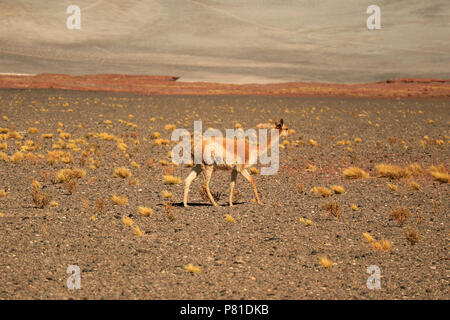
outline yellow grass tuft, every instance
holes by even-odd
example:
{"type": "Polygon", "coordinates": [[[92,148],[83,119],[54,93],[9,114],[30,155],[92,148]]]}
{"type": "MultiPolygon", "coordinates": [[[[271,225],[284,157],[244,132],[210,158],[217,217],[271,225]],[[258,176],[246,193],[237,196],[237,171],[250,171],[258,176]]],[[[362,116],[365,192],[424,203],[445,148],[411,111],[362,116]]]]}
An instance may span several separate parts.
{"type": "Polygon", "coordinates": [[[227,214],[225,216],[225,221],[230,223],[234,223],[236,222],[235,220],[231,215],[227,214]]]}
{"type": "Polygon", "coordinates": [[[327,269],[332,267],[333,263],[333,262],[326,257],[320,257],[319,260],[320,264],[325,268],[327,268],[327,269]]]}
{"type": "Polygon", "coordinates": [[[40,132],[39,131],[38,129],[34,127],[30,127],[28,130],[28,133],[32,134],[36,134],[40,132]]]}
{"type": "Polygon", "coordinates": [[[444,183],[449,183],[450,178],[448,173],[445,167],[442,164],[438,166],[431,166],[429,169],[430,174],[438,181],[444,183]]]}
{"type": "Polygon", "coordinates": [[[120,196],[113,195],[111,198],[112,201],[118,205],[124,205],[128,203],[128,198],[125,196],[122,197],[120,196]]]}
{"type": "Polygon", "coordinates": [[[173,124],[169,124],[165,125],[165,130],[170,131],[172,131],[176,129],[176,126],[173,124]]]}
{"type": "Polygon", "coordinates": [[[11,131],[7,133],[7,137],[11,139],[15,139],[20,140],[24,138],[17,132],[12,130],[11,131]]]}
{"type": "Polygon", "coordinates": [[[67,182],[71,180],[83,178],[86,175],[86,171],[82,169],[62,169],[57,172],[57,173],[54,180],[55,183],[63,183],[67,182]]]}
{"type": "Polygon", "coordinates": [[[352,205],[351,203],[351,209],[354,211],[358,211],[359,209],[357,205],[353,203],[352,205]]]}
{"type": "Polygon", "coordinates": [[[302,218],[304,217],[300,217],[299,219],[300,223],[306,226],[310,226],[313,225],[313,221],[312,221],[308,219],[302,218]]]}
{"type": "Polygon", "coordinates": [[[174,185],[172,184],[177,184],[181,183],[181,178],[170,175],[165,175],[164,177],[163,175],[163,180],[164,184],[169,184],[174,185]]]}
{"type": "Polygon", "coordinates": [[[9,161],[9,159],[8,155],[4,152],[1,152],[0,150],[0,159],[4,161],[9,161]]]}
{"type": "Polygon", "coordinates": [[[137,236],[142,236],[144,235],[142,231],[140,230],[139,226],[136,226],[134,230],[134,234],[137,236]]]}
{"type": "Polygon", "coordinates": [[[314,147],[318,145],[317,141],[313,140],[314,139],[309,139],[309,141],[308,141],[310,145],[314,147]]]}
{"type": "Polygon", "coordinates": [[[162,190],[162,195],[163,197],[168,199],[173,197],[173,194],[171,192],[164,190],[163,192],[162,190]]]}
{"type": "Polygon", "coordinates": [[[411,181],[410,184],[411,189],[416,190],[420,190],[420,186],[417,182],[413,181],[411,181]]]}
{"type": "Polygon", "coordinates": [[[311,164],[308,164],[306,171],[309,172],[315,172],[317,169],[317,167],[311,164]]]}
{"type": "Polygon", "coordinates": [[[124,216],[122,218],[122,223],[127,226],[131,226],[133,224],[133,220],[131,218],[124,216]]]}
{"type": "Polygon", "coordinates": [[[155,140],[155,139],[159,139],[161,135],[159,132],[153,132],[150,137],[155,140]]]}
{"type": "Polygon", "coordinates": [[[327,197],[331,195],[332,193],[333,192],[329,189],[325,187],[315,187],[311,189],[311,192],[317,194],[315,195],[320,195],[324,197],[327,197]]]}
{"type": "Polygon", "coordinates": [[[376,171],[379,177],[385,177],[393,179],[397,179],[409,177],[411,176],[412,172],[407,168],[399,166],[386,164],[380,164],[376,166],[376,171]]]}
{"type": "Polygon", "coordinates": [[[127,147],[127,145],[126,144],[122,142],[118,142],[117,147],[118,149],[124,152],[126,151],[127,147]]]}
{"type": "Polygon", "coordinates": [[[191,273],[195,273],[196,274],[201,272],[201,268],[197,266],[195,266],[191,263],[190,263],[186,265],[185,264],[184,269],[187,271],[191,273]]]}
{"type": "Polygon", "coordinates": [[[7,196],[9,194],[4,190],[6,189],[0,189],[0,198],[3,198],[7,196]]]}
{"type": "Polygon", "coordinates": [[[364,234],[363,232],[363,236],[367,242],[372,243],[376,242],[375,241],[375,240],[369,233],[365,232],[364,234]]]}
{"type": "Polygon", "coordinates": [[[66,132],[61,132],[60,135],[60,137],[67,140],[71,138],[71,134],[66,132]]]}
{"type": "Polygon", "coordinates": [[[7,142],[3,142],[5,143],[0,143],[0,150],[4,150],[7,149],[8,145],[7,142]]]}
{"type": "Polygon", "coordinates": [[[100,133],[99,136],[102,140],[109,141],[115,140],[115,136],[114,135],[103,132],[104,133],[100,133]]]}
{"type": "Polygon", "coordinates": [[[362,179],[369,178],[369,174],[363,170],[359,168],[355,167],[349,167],[343,171],[344,176],[350,179],[362,179]]]}
{"type": "Polygon", "coordinates": [[[156,139],[155,142],[156,145],[167,145],[171,142],[169,140],[165,139],[156,139]]]}
{"type": "Polygon", "coordinates": [[[345,193],[345,191],[344,187],[336,185],[334,185],[330,188],[337,194],[341,194],[345,193]]]}
{"type": "Polygon", "coordinates": [[[33,180],[32,183],[32,188],[36,190],[40,190],[42,187],[41,185],[37,180],[33,180]]]}
{"type": "Polygon", "coordinates": [[[22,161],[25,157],[25,155],[21,152],[19,151],[15,153],[10,157],[10,161],[13,163],[18,163],[22,161]]]}
{"type": "Polygon", "coordinates": [[[134,168],[140,168],[140,165],[134,161],[132,161],[131,164],[134,168]]]}
{"type": "Polygon", "coordinates": [[[422,167],[417,163],[413,163],[411,164],[410,164],[408,168],[412,175],[418,175],[422,173],[423,171],[422,167]]]}
{"type": "Polygon", "coordinates": [[[397,189],[397,185],[389,183],[387,183],[387,185],[392,191],[396,191],[397,189]]]}
{"type": "Polygon", "coordinates": [[[145,207],[141,206],[138,207],[138,212],[142,215],[148,217],[153,215],[153,210],[150,208],[145,207]]]}
{"type": "Polygon", "coordinates": [[[169,162],[165,160],[161,160],[157,161],[162,165],[165,166],[169,165],[169,162]]]}
{"type": "Polygon", "coordinates": [[[131,177],[132,173],[131,172],[128,168],[124,167],[119,167],[114,170],[114,177],[119,178],[123,178],[123,179],[131,177]]]}
{"type": "Polygon", "coordinates": [[[57,208],[59,205],[60,204],[56,201],[52,201],[51,200],[50,205],[52,208],[57,208]]]}

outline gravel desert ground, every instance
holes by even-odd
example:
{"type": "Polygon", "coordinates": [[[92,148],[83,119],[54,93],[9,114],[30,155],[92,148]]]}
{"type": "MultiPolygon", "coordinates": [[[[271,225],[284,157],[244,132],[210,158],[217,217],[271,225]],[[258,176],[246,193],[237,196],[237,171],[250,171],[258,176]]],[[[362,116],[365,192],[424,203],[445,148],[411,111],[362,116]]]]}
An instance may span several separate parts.
{"type": "Polygon", "coordinates": [[[0,299],[449,299],[449,191],[450,101],[446,99],[363,99],[234,96],[152,96],[129,93],[67,91],[47,89],[20,90],[0,89],[0,299]],[[183,180],[191,168],[171,165],[169,154],[174,143],[165,144],[174,126],[192,130],[194,120],[202,120],[204,128],[213,127],[223,130],[241,125],[244,129],[283,118],[291,133],[281,143],[279,172],[271,177],[253,173],[263,204],[255,204],[250,184],[239,175],[236,188],[236,207],[227,206],[230,172],[220,171],[213,173],[211,187],[221,207],[213,207],[202,196],[200,178],[191,185],[190,208],[182,207],[183,180]],[[81,270],[81,289],[68,290],[66,283],[68,265],[78,265],[81,270]],[[381,288],[373,291],[367,288],[367,267],[377,265],[381,273],[381,288]],[[368,176],[353,180],[344,174],[349,167],[361,168],[368,176]],[[162,179],[166,174],[181,178],[181,183],[168,184],[162,179]],[[126,203],[114,202],[111,196],[126,197],[126,203]],[[57,174],[61,169],[76,169],[70,174],[57,174]]]}

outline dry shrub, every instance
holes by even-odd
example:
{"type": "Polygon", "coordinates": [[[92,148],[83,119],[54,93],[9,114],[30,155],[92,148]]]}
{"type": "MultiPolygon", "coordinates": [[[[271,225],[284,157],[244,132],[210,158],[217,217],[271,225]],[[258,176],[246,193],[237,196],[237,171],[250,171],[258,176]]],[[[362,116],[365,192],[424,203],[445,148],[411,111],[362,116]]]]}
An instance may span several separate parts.
{"type": "Polygon", "coordinates": [[[139,226],[136,226],[134,230],[134,234],[137,236],[142,236],[144,235],[142,231],[140,230],[139,226]]]}
{"type": "Polygon", "coordinates": [[[350,179],[361,179],[368,178],[369,176],[369,174],[363,170],[359,168],[355,167],[351,167],[346,169],[343,171],[344,176],[350,179]]]}
{"type": "Polygon", "coordinates": [[[304,192],[304,188],[303,184],[299,183],[297,185],[297,190],[300,194],[304,192]]]}
{"type": "Polygon", "coordinates": [[[169,166],[163,169],[163,171],[164,175],[168,176],[170,175],[174,176],[173,175],[175,171],[175,170],[174,166],[169,166]]]}
{"type": "Polygon", "coordinates": [[[122,197],[120,196],[113,195],[111,198],[112,201],[118,205],[124,205],[128,203],[128,198],[125,196],[122,197]]]}
{"type": "Polygon", "coordinates": [[[411,189],[416,190],[420,190],[420,186],[417,182],[413,181],[411,181],[410,184],[411,189]]]}
{"type": "Polygon", "coordinates": [[[398,189],[397,185],[393,184],[387,183],[387,185],[392,191],[396,191],[398,189]]]}
{"type": "Polygon", "coordinates": [[[62,169],[57,172],[57,173],[54,179],[55,184],[56,183],[63,183],[67,182],[71,180],[83,178],[86,174],[86,171],[82,169],[62,169]]]}
{"type": "Polygon", "coordinates": [[[19,151],[15,153],[10,157],[10,161],[13,163],[20,163],[25,157],[25,155],[21,152],[19,151]]]}
{"type": "Polygon", "coordinates": [[[71,195],[76,191],[78,183],[77,184],[77,179],[73,178],[69,180],[64,182],[63,185],[64,189],[71,195]]]}
{"type": "Polygon", "coordinates": [[[164,184],[169,184],[173,185],[174,184],[178,184],[182,182],[181,178],[170,175],[165,175],[164,177],[163,175],[163,180],[164,184]]]}
{"type": "Polygon", "coordinates": [[[50,196],[44,192],[37,189],[33,189],[31,193],[33,200],[34,203],[38,208],[42,209],[50,203],[51,196],[50,196]]]}
{"type": "Polygon", "coordinates": [[[431,166],[429,169],[430,174],[438,181],[444,183],[449,183],[450,178],[449,175],[449,174],[444,166],[442,164],[438,166],[431,166]]]}
{"type": "Polygon", "coordinates": [[[0,198],[3,198],[7,196],[9,194],[4,190],[6,189],[0,189],[0,198]]]}
{"type": "Polygon", "coordinates": [[[335,202],[326,202],[322,207],[323,209],[327,211],[329,215],[331,215],[336,218],[340,218],[341,214],[341,207],[339,203],[335,202]]]}
{"type": "Polygon", "coordinates": [[[101,213],[105,212],[104,211],[105,202],[104,199],[100,198],[95,200],[95,206],[97,211],[101,213]]]}
{"type": "Polygon", "coordinates": [[[363,232],[363,236],[367,242],[372,243],[376,242],[375,241],[375,240],[369,233],[365,232],[364,234],[363,232]]]}
{"type": "Polygon", "coordinates": [[[320,257],[319,260],[320,264],[325,268],[327,268],[327,269],[332,267],[333,262],[327,258],[325,257],[320,257]]]}
{"type": "Polygon", "coordinates": [[[423,172],[423,168],[417,163],[413,163],[409,165],[408,169],[410,170],[411,174],[415,176],[421,174],[423,172]]]}
{"type": "Polygon", "coordinates": [[[311,189],[311,192],[317,195],[319,195],[323,197],[327,197],[331,195],[332,193],[333,192],[329,189],[325,187],[315,187],[311,189]]]}
{"type": "Polygon", "coordinates": [[[133,224],[133,220],[131,218],[124,216],[122,218],[122,223],[127,226],[131,226],[133,224]]]}
{"type": "Polygon", "coordinates": [[[175,209],[174,211],[173,203],[171,202],[164,202],[163,204],[165,211],[166,215],[170,221],[174,221],[176,218],[175,209]]]}
{"type": "Polygon", "coordinates": [[[225,221],[230,223],[234,223],[236,222],[235,220],[231,215],[227,214],[225,216],[225,221]]]}
{"type": "Polygon", "coordinates": [[[169,199],[173,197],[173,194],[170,192],[166,190],[163,190],[162,193],[163,198],[165,198],[169,199]]]}
{"type": "Polygon", "coordinates": [[[399,166],[386,164],[380,164],[376,166],[376,169],[378,176],[383,177],[394,179],[406,178],[411,176],[412,172],[407,168],[399,166]]]}
{"type": "MultiPolygon", "coordinates": [[[[203,184],[198,190],[199,193],[201,197],[204,201],[209,202],[210,200],[207,193],[205,184],[204,186],[203,184]]],[[[220,191],[216,192],[211,191],[211,194],[216,202],[218,202],[221,198],[223,194],[220,191]]],[[[233,195],[233,201],[237,203],[238,199],[234,199],[235,192],[233,195]]]]}
{"type": "Polygon", "coordinates": [[[191,263],[190,263],[186,265],[185,264],[184,269],[187,271],[194,274],[199,273],[201,272],[201,268],[197,266],[195,266],[191,263]]]}
{"type": "Polygon", "coordinates": [[[330,188],[337,194],[341,194],[345,193],[345,188],[341,186],[335,185],[334,185],[330,188]]]}
{"type": "Polygon", "coordinates": [[[385,251],[390,251],[392,247],[392,245],[390,241],[385,239],[381,239],[381,240],[377,242],[373,242],[372,245],[373,250],[378,251],[384,250],[385,251]]]}
{"type": "Polygon", "coordinates": [[[33,180],[32,182],[32,186],[33,190],[38,190],[42,189],[42,187],[40,183],[36,180],[33,180]]]}
{"type": "Polygon", "coordinates": [[[139,206],[138,208],[138,212],[142,215],[148,217],[153,215],[153,211],[152,209],[147,207],[139,206]]]}
{"type": "Polygon", "coordinates": [[[401,227],[409,217],[411,217],[411,213],[407,208],[403,207],[398,207],[396,208],[390,212],[389,216],[394,219],[398,222],[401,227]]]}
{"type": "Polygon", "coordinates": [[[124,178],[128,178],[132,175],[130,170],[128,168],[124,167],[119,167],[114,170],[114,177],[124,178]]]}
{"type": "Polygon", "coordinates": [[[420,235],[419,235],[417,230],[412,229],[408,229],[406,232],[406,238],[411,245],[413,245],[417,244],[420,240],[420,235]]]}
{"type": "Polygon", "coordinates": [[[157,145],[167,145],[171,142],[170,141],[166,139],[163,139],[159,138],[161,139],[156,139],[154,143],[157,145]]]}
{"type": "Polygon", "coordinates": [[[155,139],[153,140],[160,138],[160,136],[161,136],[159,132],[153,132],[150,137],[152,138],[150,139],[155,139]]]}

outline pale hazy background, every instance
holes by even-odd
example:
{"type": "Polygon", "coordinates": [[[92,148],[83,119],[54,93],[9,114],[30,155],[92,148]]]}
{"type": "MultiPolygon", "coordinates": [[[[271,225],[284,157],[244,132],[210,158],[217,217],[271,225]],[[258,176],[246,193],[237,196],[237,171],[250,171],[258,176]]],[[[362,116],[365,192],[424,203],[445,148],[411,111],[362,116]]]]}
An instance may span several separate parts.
{"type": "Polygon", "coordinates": [[[185,81],[206,81],[244,83],[255,82],[259,83],[295,81],[346,82],[366,82],[403,77],[431,77],[450,78],[450,0],[393,0],[383,1],[369,0],[305,0],[301,1],[275,0],[91,0],[0,0],[0,73],[67,73],[71,74],[114,73],[164,75],[178,75],[185,81]],[[366,7],[374,3],[381,7],[382,30],[367,30],[366,25],[366,7]],[[68,30],[66,26],[66,7],[76,3],[81,9],[81,30],[68,30]]]}

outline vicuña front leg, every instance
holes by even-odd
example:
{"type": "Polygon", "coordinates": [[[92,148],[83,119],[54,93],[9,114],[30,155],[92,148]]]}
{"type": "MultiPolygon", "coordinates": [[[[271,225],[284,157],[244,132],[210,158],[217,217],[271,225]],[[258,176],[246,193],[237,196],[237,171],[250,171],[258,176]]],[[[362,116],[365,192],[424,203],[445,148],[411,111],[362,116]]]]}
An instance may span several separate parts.
{"type": "Polygon", "coordinates": [[[202,169],[201,165],[195,165],[185,180],[184,193],[184,206],[187,207],[188,207],[188,203],[187,205],[188,200],[188,196],[190,185],[192,182],[198,175],[202,170],[202,169]]]}
{"type": "Polygon", "coordinates": [[[206,189],[207,194],[212,204],[217,207],[219,206],[214,199],[210,191],[209,185],[212,175],[213,170],[213,166],[212,165],[210,166],[206,166],[205,171],[205,176],[204,185],[206,189]]]}
{"type": "Polygon", "coordinates": [[[244,169],[240,171],[243,176],[252,184],[253,189],[256,199],[257,203],[261,205],[262,205],[262,203],[260,199],[258,194],[256,185],[253,178],[251,176],[246,169],[244,169]]]}
{"type": "Polygon", "coordinates": [[[233,198],[234,188],[236,183],[237,177],[237,170],[235,169],[233,169],[231,173],[230,193],[229,199],[230,207],[233,207],[233,198]]]}

